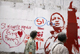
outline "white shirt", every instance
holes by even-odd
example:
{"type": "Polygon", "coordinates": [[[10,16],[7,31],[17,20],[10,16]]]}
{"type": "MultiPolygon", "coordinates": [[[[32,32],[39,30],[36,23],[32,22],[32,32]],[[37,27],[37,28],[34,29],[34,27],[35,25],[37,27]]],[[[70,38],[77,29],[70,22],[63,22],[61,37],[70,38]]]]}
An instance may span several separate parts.
{"type": "Polygon", "coordinates": [[[67,48],[64,45],[62,42],[59,41],[55,43],[54,44],[52,47],[53,50],[52,50],[52,54],[69,54],[69,52],[67,48]],[[58,44],[58,43],[61,43],[61,44],[58,44]],[[54,48],[54,46],[56,47],[54,48]],[[57,45],[56,45],[57,44],[57,45]],[[56,46],[55,45],[56,45],[56,46]],[[54,49],[53,49],[54,48],[54,49]]]}

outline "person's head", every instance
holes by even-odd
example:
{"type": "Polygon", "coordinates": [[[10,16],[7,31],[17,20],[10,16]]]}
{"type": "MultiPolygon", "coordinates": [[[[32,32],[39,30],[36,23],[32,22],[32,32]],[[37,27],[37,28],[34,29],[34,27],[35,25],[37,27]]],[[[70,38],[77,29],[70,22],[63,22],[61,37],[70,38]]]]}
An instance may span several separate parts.
{"type": "Polygon", "coordinates": [[[35,39],[37,35],[37,31],[36,30],[32,30],[34,31],[31,31],[30,36],[31,37],[34,39],[35,39]]]}
{"type": "Polygon", "coordinates": [[[63,17],[60,13],[56,12],[52,14],[50,20],[50,24],[53,28],[53,26],[58,27],[64,27],[65,23],[65,22],[63,17]]]}
{"type": "Polygon", "coordinates": [[[58,34],[58,40],[64,43],[65,42],[66,42],[67,37],[65,33],[62,32],[58,34]]]}

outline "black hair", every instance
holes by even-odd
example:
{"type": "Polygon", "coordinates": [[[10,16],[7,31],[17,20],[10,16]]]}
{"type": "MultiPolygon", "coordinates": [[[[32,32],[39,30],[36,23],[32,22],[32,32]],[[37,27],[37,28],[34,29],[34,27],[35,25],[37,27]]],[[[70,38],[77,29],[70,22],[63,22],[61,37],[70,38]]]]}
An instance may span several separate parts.
{"type": "Polygon", "coordinates": [[[66,34],[62,32],[58,34],[58,40],[62,42],[66,40],[66,34]]]}
{"type": "Polygon", "coordinates": [[[31,31],[30,36],[31,37],[34,39],[36,37],[37,33],[37,31],[35,30],[33,31],[31,31]]]}

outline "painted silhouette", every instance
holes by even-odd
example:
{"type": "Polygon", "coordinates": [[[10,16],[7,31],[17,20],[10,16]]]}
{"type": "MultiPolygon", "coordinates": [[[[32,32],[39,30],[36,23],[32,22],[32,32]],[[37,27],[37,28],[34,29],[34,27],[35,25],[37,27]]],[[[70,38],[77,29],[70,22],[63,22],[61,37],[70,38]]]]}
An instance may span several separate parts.
{"type": "MultiPolygon", "coordinates": [[[[77,29],[79,29],[77,28],[77,19],[76,19],[76,12],[77,12],[77,9],[72,7],[72,3],[73,3],[73,1],[70,2],[69,10],[68,10],[68,22],[67,22],[67,28],[66,28],[67,33],[66,33],[68,38],[66,43],[64,44],[68,48],[69,51],[69,54],[78,54],[79,53],[79,45],[78,45],[78,30],[77,29]]],[[[51,15],[51,18],[50,18],[50,24],[53,29],[53,31],[50,31],[50,32],[52,36],[49,37],[46,41],[44,47],[45,54],[51,54],[51,47],[50,46],[52,46],[57,39],[57,34],[63,31],[64,28],[65,29],[64,25],[65,25],[65,22],[63,16],[60,13],[57,13],[58,12],[54,13],[51,15]],[[62,22],[60,21],[61,18],[62,22]],[[60,22],[59,22],[60,21],[60,22]],[[63,23],[62,23],[63,22],[63,23]],[[61,23],[61,24],[60,24],[61,23]]]]}
{"type": "Polygon", "coordinates": [[[53,13],[51,16],[50,21],[50,26],[54,29],[51,31],[50,32],[52,36],[49,37],[46,41],[44,47],[45,54],[51,54],[51,49],[53,44],[57,39],[57,34],[61,32],[62,32],[62,31],[64,28],[65,22],[63,17],[60,13],[56,12],[57,13],[53,13]]]}

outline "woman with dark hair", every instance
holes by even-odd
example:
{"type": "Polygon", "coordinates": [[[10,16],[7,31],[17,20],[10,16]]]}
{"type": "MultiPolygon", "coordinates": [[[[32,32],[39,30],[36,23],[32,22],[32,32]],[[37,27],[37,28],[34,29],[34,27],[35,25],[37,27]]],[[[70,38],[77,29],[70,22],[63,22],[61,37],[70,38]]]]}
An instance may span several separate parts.
{"type": "Polygon", "coordinates": [[[29,40],[28,41],[26,44],[24,52],[26,54],[35,54],[36,47],[35,42],[35,40],[33,39],[35,39],[37,35],[37,31],[33,30],[35,31],[31,31],[29,40]]]}

